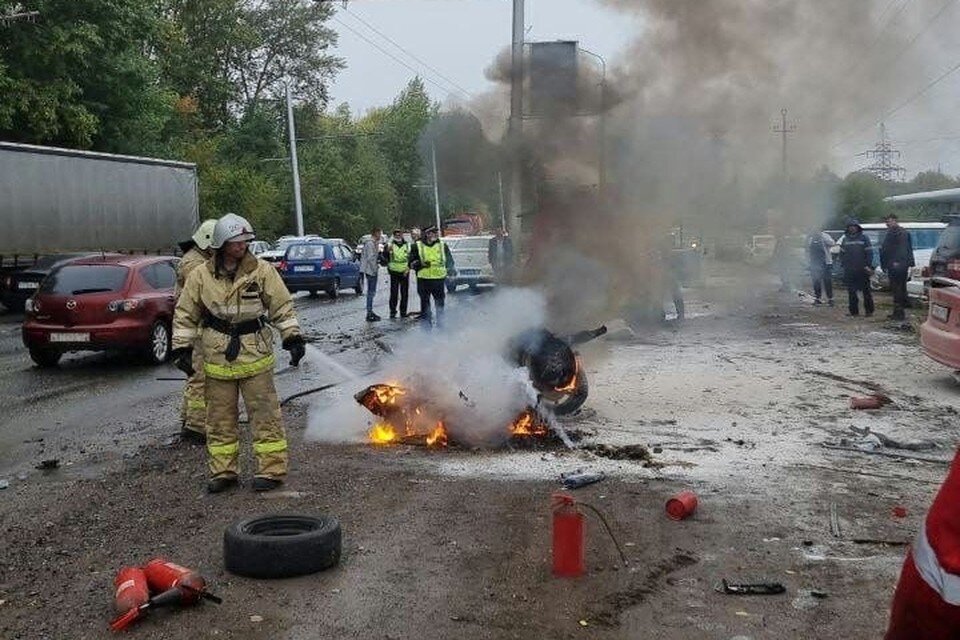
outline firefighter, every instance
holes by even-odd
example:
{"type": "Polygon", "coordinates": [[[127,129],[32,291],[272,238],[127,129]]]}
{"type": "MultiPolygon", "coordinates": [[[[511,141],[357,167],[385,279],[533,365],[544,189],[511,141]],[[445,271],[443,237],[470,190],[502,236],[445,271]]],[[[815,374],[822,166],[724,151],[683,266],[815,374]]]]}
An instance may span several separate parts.
{"type": "Polygon", "coordinates": [[[275,360],[271,325],[280,332],[283,348],[291,353],[291,366],[297,366],[305,353],[305,345],[293,307],[292,298],[274,266],[250,254],[247,243],[255,237],[251,225],[243,217],[230,213],[217,221],[211,244],[216,253],[202,268],[195,269],[187,279],[175,310],[172,354],[177,367],[191,376],[193,344],[198,341],[204,364],[208,462],[211,476],[206,489],[211,493],[219,493],[238,484],[238,400],[242,396],[251,427],[257,468],[252,487],[257,491],[268,491],[281,486],[287,472],[287,446],[273,374],[275,360]]]}
{"type": "Polygon", "coordinates": [[[454,275],[454,262],[449,247],[440,239],[437,227],[432,226],[424,230],[425,241],[416,241],[411,249],[409,259],[410,268],[416,272],[418,293],[421,305],[420,319],[429,325],[432,317],[430,301],[432,297],[436,308],[437,326],[441,324],[445,301],[445,280],[448,274],[454,275]]]}
{"type": "Polygon", "coordinates": [[[406,318],[408,314],[409,274],[410,270],[409,263],[410,245],[406,242],[401,229],[394,229],[392,241],[387,244],[384,250],[390,281],[390,292],[389,303],[390,319],[397,318],[398,304],[401,318],[406,318]]]}
{"type": "MultiPolygon", "coordinates": [[[[186,441],[201,444],[205,443],[205,417],[204,380],[202,354],[201,349],[194,349],[192,367],[195,373],[188,378],[184,389],[181,407],[181,438],[186,441]]],[[[184,254],[178,265],[175,295],[178,298],[190,273],[209,259],[213,255],[210,245],[216,220],[212,219],[202,223],[190,239],[179,244],[184,254]]]]}

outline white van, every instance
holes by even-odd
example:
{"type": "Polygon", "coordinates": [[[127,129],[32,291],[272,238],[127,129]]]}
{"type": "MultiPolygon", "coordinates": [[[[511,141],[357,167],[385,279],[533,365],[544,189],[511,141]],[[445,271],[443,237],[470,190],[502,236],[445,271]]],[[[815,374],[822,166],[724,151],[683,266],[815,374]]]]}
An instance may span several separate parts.
{"type": "Polygon", "coordinates": [[[492,235],[480,235],[476,236],[453,236],[443,238],[443,242],[449,247],[455,263],[456,276],[448,276],[446,280],[447,291],[453,293],[461,283],[475,288],[480,284],[495,283],[496,279],[493,268],[489,261],[489,245],[492,235]]]}

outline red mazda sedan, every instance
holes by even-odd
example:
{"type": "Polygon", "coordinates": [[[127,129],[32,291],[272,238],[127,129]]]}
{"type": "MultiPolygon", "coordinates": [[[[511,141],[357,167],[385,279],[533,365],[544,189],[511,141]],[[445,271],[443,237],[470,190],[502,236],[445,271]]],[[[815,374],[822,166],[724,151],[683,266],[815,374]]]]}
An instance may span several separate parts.
{"type": "Polygon", "coordinates": [[[159,365],[169,357],[177,258],[166,256],[144,256],[106,255],[75,260],[53,270],[42,282],[36,295],[26,302],[27,315],[22,328],[22,338],[34,362],[41,367],[54,367],[65,352],[84,351],[127,350],[139,352],[149,361],[159,365]]]}

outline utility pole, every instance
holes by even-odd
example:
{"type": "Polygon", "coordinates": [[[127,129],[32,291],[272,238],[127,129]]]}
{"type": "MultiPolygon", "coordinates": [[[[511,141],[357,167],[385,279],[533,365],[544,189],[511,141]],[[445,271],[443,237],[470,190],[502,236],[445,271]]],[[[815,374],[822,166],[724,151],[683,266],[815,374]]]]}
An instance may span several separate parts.
{"type": "Polygon", "coordinates": [[[440,213],[438,183],[438,179],[435,143],[431,143],[432,164],[433,176],[433,186],[435,209],[436,224],[438,236],[442,236],[442,231],[440,213]]]}
{"type": "Polygon", "coordinates": [[[894,149],[891,142],[887,140],[886,134],[885,123],[880,123],[880,138],[873,149],[866,151],[859,155],[874,159],[873,164],[864,168],[864,170],[872,173],[882,180],[889,181],[903,178],[905,174],[905,168],[894,163],[894,157],[899,158],[900,152],[894,149]]]}
{"type": "Polygon", "coordinates": [[[498,181],[499,204],[501,223],[501,230],[506,233],[506,222],[502,178],[502,173],[498,171],[497,175],[498,181]]]}
{"type": "Polygon", "coordinates": [[[521,224],[523,191],[522,178],[522,133],[524,72],[523,68],[525,25],[525,17],[524,0],[513,0],[512,46],[511,67],[511,105],[508,135],[513,151],[510,186],[509,231],[513,237],[513,243],[518,249],[521,241],[521,224]]]}
{"type": "Polygon", "coordinates": [[[291,93],[289,83],[285,83],[286,102],[288,122],[289,140],[291,165],[293,177],[293,182],[297,231],[298,236],[304,236],[304,228],[300,181],[296,141],[296,136],[291,93]]]}
{"type": "Polygon", "coordinates": [[[788,172],[787,165],[787,139],[788,134],[796,132],[796,125],[787,125],[787,116],[788,112],[786,108],[781,110],[781,124],[778,126],[775,125],[773,131],[781,134],[782,140],[782,172],[784,177],[786,177],[788,172]]]}
{"type": "Polygon", "coordinates": [[[606,158],[607,154],[606,149],[607,97],[606,66],[605,58],[580,46],[579,51],[595,58],[601,62],[601,78],[599,86],[600,90],[600,108],[598,134],[599,139],[598,150],[598,186],[601,196],[605,195],[606,187],[606,158]]]}

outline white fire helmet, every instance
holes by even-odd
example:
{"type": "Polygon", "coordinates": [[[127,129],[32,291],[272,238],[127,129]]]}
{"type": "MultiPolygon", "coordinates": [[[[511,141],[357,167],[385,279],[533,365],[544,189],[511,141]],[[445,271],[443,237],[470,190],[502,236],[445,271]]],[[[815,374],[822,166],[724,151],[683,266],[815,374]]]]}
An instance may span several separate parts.
{"type": "Polygon", "coordinates": [[[212,235],[211,246],[215,249],[219,249],[228,242],[252,241],[255,237],[252,226],[245,218],[233,213],[228,213],[217,221],[212,235]]]}
{"type": "Polygon", "coordinates": [[[199,250],[204,251],[210,248],[217,220],[215,219],[210,219],[203,222],[197,229],[191,238],[199,250]]]}

